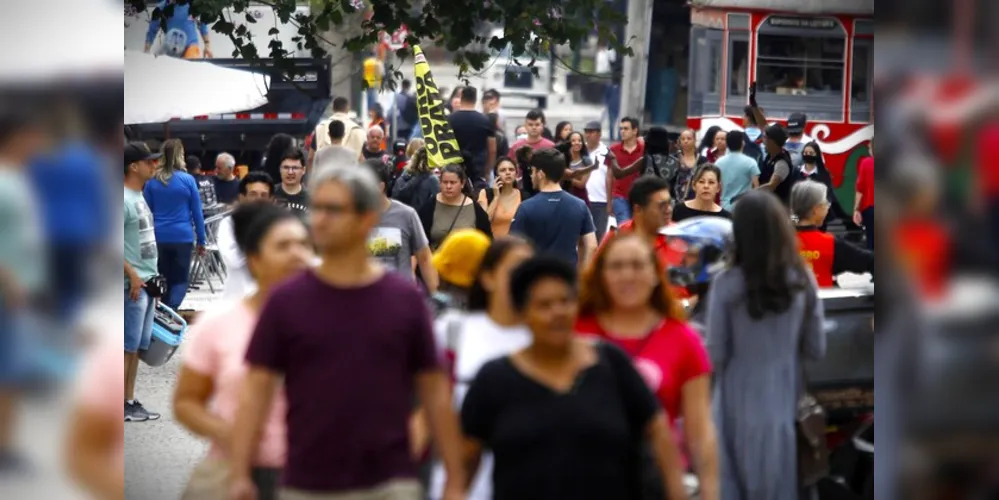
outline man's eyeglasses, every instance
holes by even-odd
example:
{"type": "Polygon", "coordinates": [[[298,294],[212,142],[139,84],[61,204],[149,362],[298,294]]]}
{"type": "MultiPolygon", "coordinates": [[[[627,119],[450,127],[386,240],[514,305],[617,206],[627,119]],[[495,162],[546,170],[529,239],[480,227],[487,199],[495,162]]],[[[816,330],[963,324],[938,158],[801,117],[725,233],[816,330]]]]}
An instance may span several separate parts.
{"type": "Polygon", "coordinates": [[[320,212],[325,214],[336,215],[340,215],[355,212],[354,206],[339,204],[333,204],[313,203],[310,208],[311,212],[316,213],[320,212]]]}
{"type": "Polygon", "coordinates": [[[304,167],[300,166],[281,166],[280,169],[285,172],[299,172],[304,170],[304,167]]]}

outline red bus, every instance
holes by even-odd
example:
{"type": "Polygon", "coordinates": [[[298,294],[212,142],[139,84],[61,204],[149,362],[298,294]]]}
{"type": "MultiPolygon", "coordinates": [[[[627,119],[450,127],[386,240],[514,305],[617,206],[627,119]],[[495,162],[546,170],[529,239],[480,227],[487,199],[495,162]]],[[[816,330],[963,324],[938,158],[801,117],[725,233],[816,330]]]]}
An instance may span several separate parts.
{"type": "Polygon", "coordinates": [[[758,87],[757,99],[769,121],[785,123],[791,113],[802,112],[809,118],[804,133],[819,144],[832,177],[838,198],[844,207],[853,207],[857,167],[860,159],[868,154],[868,146],[874,135],[873,105],[874,35],[873,3],[849,0],[812,1],[800,0],[693,0],[691,7],[690,63],[687,125],[698,132],[698,140],[712,126],[719,126],[725,130],[741,130],[749,83],[756,80],[758,87]]]}

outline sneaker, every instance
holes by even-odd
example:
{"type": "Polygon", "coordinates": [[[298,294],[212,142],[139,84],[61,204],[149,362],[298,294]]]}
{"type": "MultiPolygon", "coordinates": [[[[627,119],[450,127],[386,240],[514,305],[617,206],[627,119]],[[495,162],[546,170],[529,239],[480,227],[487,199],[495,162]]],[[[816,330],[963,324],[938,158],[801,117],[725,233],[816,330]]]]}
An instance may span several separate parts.
{"type": "Polygon", "coordinates": [[[148,413],[143,410],[143,411],[136,409],[136,405],[131,403],[125,402],[124,409],[124,422],[141,422],[149,420],[148,413]]]}
{"type": "Polygon", "coordinates": [[[141,414],[145,415],[146,419],[145,420],[157,420],[162,416],[158,413],[152,412],[145,409],[143,405],[136,399],[133,404],[133,408],[141,414]]]}

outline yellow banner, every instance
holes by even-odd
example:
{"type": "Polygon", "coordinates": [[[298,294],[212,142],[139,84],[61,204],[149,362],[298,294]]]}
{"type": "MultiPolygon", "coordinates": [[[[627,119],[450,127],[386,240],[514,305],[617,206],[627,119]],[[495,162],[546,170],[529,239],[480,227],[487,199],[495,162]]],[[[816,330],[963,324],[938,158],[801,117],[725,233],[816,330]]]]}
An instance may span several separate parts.
{"type": "Polygon", "coordinates": [[[431,73],[430,67],[420,47],[414,46],[415,79],[417,102],[420,124],[428,156],[429,165],[434,168],[462,162],[460,150],[454,134],[446,118],[444,102],[431,73]]]}

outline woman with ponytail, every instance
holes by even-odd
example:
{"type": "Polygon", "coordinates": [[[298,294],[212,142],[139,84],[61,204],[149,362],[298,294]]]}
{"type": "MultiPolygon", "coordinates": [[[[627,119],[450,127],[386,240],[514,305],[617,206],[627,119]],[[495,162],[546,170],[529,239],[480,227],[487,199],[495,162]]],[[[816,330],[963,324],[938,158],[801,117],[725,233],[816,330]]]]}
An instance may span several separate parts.
{"type": "Polygon", "coordinates": [[[162,300],[165,305],[176,311],[180,307],[187,292],[192,256],[195,249],[195,235],[198,252],[203,252],[206,241],[206,236],[201,196],[195,178],[185,172],[185,156],[182,144],[179,139],[169,139],[162,145],[163,163],[152,178],[144,187],[143,195],[153,216],[158,256],[158,271],[166,281],[167,291],[162,300]]]}

